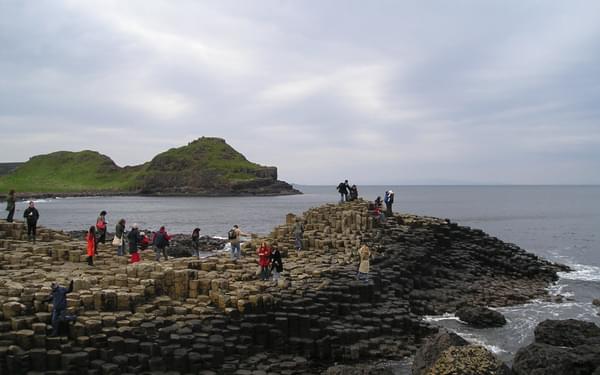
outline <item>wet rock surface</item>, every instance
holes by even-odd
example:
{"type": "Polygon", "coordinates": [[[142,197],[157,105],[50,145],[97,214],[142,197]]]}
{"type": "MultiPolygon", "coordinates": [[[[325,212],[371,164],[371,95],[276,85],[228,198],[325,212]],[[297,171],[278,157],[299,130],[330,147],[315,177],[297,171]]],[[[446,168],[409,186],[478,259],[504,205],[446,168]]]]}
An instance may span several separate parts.
{"type": "Polygon", "coordinates": [[[348,363],[378,359],[397,359],[414,354],[422,338],[438,330],[421,321],[420,315],[453,312],[463,304],[501,306],[515,304],[546,295],[545,288],[565,267],[549,263],[486,234],[445,220],[407,215],[396,215],[381,225],[374,223],[366,202],[327,205],[309,210],[303,216],[305,227],[302,252],[294,251],[292,228],[295,218],[292,214],[266,238],[257,238],[243,247],[243,257],[235,262],[222,252],[204,259],[183,257],[155,263],[152,250],[141,251],[142,261],[131,265],[126,257],[118,257],[112,245],[101,245],[93,268],[85,264],[85,243],[62,233],[42,229],[39,243],[25,242],[23,223],[0,223],[0,370],[12,373],[55,371],[106,374],[157,372],[219,374],[301,374],[326,372],[335,362],[348,363]],[[68,295],[68,311],[79,316],[77,321],[65,327],[62,337],[48,336],[51,306],[43,301],[49,293],[51,280],[65,285],[74,279],[74,291],[68,295]],[[284,271],[279,282],[259,281],[255,248],[264,239],[278,247],[283,255],[284,271]],[[367,243],[373,252],[369,282],[356,280],[359,245],[367,243]]]}
{"type": "Polygon", "coordinates": [[[547,320],[539,324],[535,330],[535,342],[521,349],[516,353],[513,366],[514,373],[518,375],[533,374],[547,375],[554,374],[558,375],[577,374],[593,374],[600,373],[600,327],[591,322],[571,320],[547,320]]]}
{"type": "Polygon", "coordinates": [[[472,326],[479,328],[500,327],[506,324],[506,319],[502,314],[494,310],[480,306],[462,306],[456,312],[456,316],[462,321],[472,326]]]}
{"type": "Polygon", "coordinates": [[[469,342],[458,335],[452,332],[445,330],[441,330],[440,332],[424,341],[416,353],[413,361],[412,372],[413,375],[425,375],[437,361],[443,352],[451,347],[455,347],[469,345],[469,342]]]}

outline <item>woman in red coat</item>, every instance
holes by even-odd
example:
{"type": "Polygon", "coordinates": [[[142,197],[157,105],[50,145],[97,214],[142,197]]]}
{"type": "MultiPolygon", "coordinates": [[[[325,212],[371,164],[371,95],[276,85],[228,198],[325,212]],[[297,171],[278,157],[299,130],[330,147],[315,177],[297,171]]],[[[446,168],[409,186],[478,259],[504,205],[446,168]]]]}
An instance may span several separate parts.
{"type": "Polygon", "coordinates": [[[271,253],[271,249],[267,242],[263,241],[260,247],[257,252],[259,257],[259,264],[261,268],[260,275],[262,280],[268,280],[269,276],[269,269],[271,253]]]}
{"type": "Polygon", "coordinates": [[[96,235],[95,226],[90,226],[89,230],[86,237],[87,245],[87,262],[89,266],[93,266],[93,258],[96,253],[96,248],[97,244],[96,239],[96,235]]]}

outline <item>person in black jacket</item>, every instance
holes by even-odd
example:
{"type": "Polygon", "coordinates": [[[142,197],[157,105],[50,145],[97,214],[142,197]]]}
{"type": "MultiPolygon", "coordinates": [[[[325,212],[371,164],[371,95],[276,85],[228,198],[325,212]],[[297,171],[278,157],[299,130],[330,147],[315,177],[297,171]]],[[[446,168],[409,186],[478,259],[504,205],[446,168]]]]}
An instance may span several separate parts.
{"type": "Polygon", "coordinates": [[[62,287],[57,283],[52,283],[51,285],[52,291],[50,296],[44,302],[52,302],[53,307],[52,308],[51,322],[52,326],[52,332],[51,336],[57,336],[59,333],[60,323],[63,321],[72,321],[76,320],[76,317],[72,315],[66,315],[67,303],[67,299],[66,295],[73,291],[73,280],[71,280],[68,288],[62,287]]]}
{"type": "Polygon", "coordinates": [[[33,201],[29,201],[29,206],[24,212],[23,218],[25,218],[27,225],[28,241],[33,240],[34,244],[36,241],[36,232],[37,222],[39,218],[39,213],[35,206],[33,201]]]}
{"type": "Polygon", "coordinates": [[[277,247],[273,246],[273,250],[270,257],[271,263],[271,271],[273,276],[273,280],[276,284],[277,283],[279,279],[280,273],[283,272],[283,266],[281,254],[277,247]]]}
{"type": "Polygon", "coordinates": [[[341,196],[340,203],[342,203],[346,201],[348,201],[348,194],[350,186],[349,187],[348,180],[343,181],[345,182],[340,182],[340,183],[337,187],[337,189],[341,196]]]}

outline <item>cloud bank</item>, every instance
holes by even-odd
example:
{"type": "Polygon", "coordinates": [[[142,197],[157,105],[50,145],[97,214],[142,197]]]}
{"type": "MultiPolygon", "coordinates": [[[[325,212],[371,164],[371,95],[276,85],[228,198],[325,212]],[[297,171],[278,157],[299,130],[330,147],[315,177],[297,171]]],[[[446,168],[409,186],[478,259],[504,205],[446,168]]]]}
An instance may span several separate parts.
{"type": "Polygon", "coordinates": [[[254,162],[279,166],[280,179],[303,184],[332,184],[346,178],[357,184],[478,183],[545,184],[600,183],[600,3],[592,2],[499,1],[495,2],[461,1],[448,2],[356,1],[217,1],[48,1],[24,2],[7,0],[0,4],[0,161],[23,161],[36,154],[62,150],[95,149],[111,157],[120,165],[140,164],[159,152],[203,136],[220,136],[254,162]]]}

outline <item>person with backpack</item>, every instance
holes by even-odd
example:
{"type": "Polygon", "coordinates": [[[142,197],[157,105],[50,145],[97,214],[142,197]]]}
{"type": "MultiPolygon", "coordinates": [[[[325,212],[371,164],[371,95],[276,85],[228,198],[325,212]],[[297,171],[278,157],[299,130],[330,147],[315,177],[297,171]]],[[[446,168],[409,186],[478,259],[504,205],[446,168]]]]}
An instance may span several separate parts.
{"type": "Polygon", "coordinates": [[[161,226],[158,232],[155,232],[153,239],[153,243],[155,248],[156,257],[156,261],[160,261],[161,252],[165,260],[168,260],[166,249],[169,245],[169,240],[170,242],[171,236],[167,232],[164,226],[161,226]]]}
{"type": "Polygon", "coordinates": [[[131,255],[131,261],[137,258],[139,259],[138,249],[141,241],[141,237],[138,228],[138,224],[134,222],[131,229],[127,235],[127,240],[129,248],[129,252],[131,255]]]}
{"type": "Polygon", "coordinates": [[[24,212],[23,216],[26,220],[27,226],[28,241],[36,242],[36,234],[37,222],[39,219],[39,213],[35,206],[33,201],[29,201],[29,206],[24,212]]]}
{"type": "Polygon", "coordinates": [[[107,225],[106,216],[107,212],[103,210],[102,212],[101,210],[99,217],[97,218],[96,225],[97,244],[101,243],[105,244],[107,229],[107,225]]]}
{"type": "Polygon", "coordinates": [[[236,261],[240,258],[241,254],[241,243],[240,236],[249,236],[250,234],[245,233],[240,230],[238,225],[236,223],[228,232],[228,238],[230,242],[231,246],[231,259],[236,261]]]}
{"type": "Polygon", "coordinates": [[[199,257],[199,248],[200,228],[195,228],[192,233],[191,238],[192,242],[193,256],[199,257]]]}
{"type": "Polygon", "coordinates": [[[8,194],[6,200],[6,211],[8,211],[8,215],[7,216],[6,221],[10,223],[13,222],[13,217],[15,212],[16,204],[15,190],[11,189],[8,194]]]}

